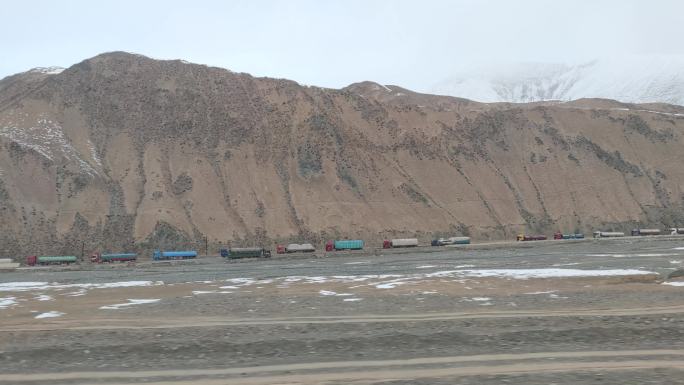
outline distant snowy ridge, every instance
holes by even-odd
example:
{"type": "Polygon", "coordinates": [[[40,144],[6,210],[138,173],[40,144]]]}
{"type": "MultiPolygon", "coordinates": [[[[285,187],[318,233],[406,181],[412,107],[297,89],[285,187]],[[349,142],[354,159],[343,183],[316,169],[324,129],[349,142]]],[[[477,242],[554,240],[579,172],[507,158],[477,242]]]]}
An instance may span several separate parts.
{"type": "Polygon", "coordinates": [[[657,102],[684,105],[684,55],[654,56],[631,56],[600,59],[577,65],[542,63],[524,63],[498,68],[484,68],[460,72],[455,76],[434,86],[428,92],[433,93],[461,97],[484,102],[514,102],[519,103],[549,100],[559,100],[564,101],[585,98],[603,98],[632,103],[644,103],[657,102]]]}

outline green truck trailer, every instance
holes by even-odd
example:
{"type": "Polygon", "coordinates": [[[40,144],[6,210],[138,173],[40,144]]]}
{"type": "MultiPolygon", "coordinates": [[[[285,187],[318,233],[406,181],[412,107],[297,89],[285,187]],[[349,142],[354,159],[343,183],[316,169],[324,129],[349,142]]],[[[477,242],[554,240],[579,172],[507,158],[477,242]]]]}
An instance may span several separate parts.
{"type": "Polygon", "coordinates": [[[27,259],[27,264],[31,266],[38,265],[66,264],[76,263],[78,259],[76,256],[28,256],[27,259]]]}
{"type": "Polygon", "coordinates": [[[251,248],[238,248],[220,249],[220,255],[225,258],[233,259],[248,258],[267,258],[271,257],[271,251],[266,249],[257,247],[251,248]]]}

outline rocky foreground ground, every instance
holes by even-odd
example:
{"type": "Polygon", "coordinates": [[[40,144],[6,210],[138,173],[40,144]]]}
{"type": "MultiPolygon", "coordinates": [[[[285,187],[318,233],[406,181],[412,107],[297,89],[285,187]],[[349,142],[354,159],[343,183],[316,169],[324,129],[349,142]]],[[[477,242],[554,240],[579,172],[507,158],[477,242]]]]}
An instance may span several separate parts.
{"type": "Polygon", "coordinates": [[[85,266],[74,269],[27,269],[0,275],[0,384],[166,384],[552,384],[684,384],[684,282],[667,278],[684,261],[684,239],[632,239],[573,242],[546,242],[524,248],[494,248],[486,250],[443,249],[436,253],[425,250],[327,256],[292,256],[281,259],[228,262],[212,257],[189,263],[129,266],[85,266]]]}

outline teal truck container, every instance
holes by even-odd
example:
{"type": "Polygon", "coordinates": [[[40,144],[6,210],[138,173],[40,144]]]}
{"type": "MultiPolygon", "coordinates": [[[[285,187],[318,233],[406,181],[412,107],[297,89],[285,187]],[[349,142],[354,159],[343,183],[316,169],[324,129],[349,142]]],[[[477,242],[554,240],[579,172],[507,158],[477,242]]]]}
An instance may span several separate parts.
{"type": "Polygon", "coordinates": [[[334,241],[329,241],[326,245],[326,251],[339,250],[359,250],[363,249],[364,245],[363,240],[336,240],[334,241]]]}

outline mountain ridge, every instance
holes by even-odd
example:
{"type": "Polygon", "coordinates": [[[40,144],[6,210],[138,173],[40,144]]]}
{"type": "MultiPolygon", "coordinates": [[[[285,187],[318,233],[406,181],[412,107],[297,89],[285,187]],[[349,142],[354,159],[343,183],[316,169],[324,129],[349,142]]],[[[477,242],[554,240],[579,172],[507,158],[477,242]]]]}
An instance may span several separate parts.
{"type": "Polygon", "coordinates": [[[522,231],[590,230],[602,226],[624,229],[637,225],[683,226],[684,173],[679,166],[684,159],[684,120],[679,106],[637,105],[606,100],[580,100],[568,103],[486,104],[465,99],[417,93],[397,86],[362,81],[339,90],[302,86],[290,80],[255,77],[218,68],[116,52],[95,56],[54,75],[26,74],[0,80],[0,215],[6,254],[77,252],[84,245],[87,250],[147,250],[158,247],[196,247],[206,238],[212,249],[222,244],[257,244],[288,240],[319,242],[332,237],[360,237],[372,241],[387,237],[468,234],[478,239],[503,239],[522,231]]]}

